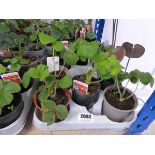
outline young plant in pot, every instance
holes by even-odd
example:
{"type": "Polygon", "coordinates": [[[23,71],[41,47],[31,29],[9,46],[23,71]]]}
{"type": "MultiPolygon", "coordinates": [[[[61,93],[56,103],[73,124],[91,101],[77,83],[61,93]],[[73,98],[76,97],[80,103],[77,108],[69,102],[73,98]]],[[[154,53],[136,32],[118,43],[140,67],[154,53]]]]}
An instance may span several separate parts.
{"type": "MultiPolygon", "coordinates": [[[[22,78],[25,72],[30,68],[37,65],[38,61],[37,57],[31,56],[27,54],[24,54],[24,47],[22,47],[22,44],[25,43],[25,35],[19,35],[17,36],[14,32],[11,36],[14,40],[14,45],[15,45],[13,49],[16,49],[16,51],[11,51],[10,54],[11,52],[11,57],[3,60],[4,63],[8,63],[9,65],[6,70],[6,73],[14,72],[18,72],[19,76],[21,77],[19,78],[22,78]]],[[[27,89],[24,88],[22,84],[21,85],[21,93],[25,92],[26,91],[30,88],[31,88],[31,87],[33,83],[33,81],[32,78],[29,86],[27,89]]]]}
{"type": "Polygon", "coordinates": [[[69,109],[70,93],[66,88],[70,87],[72,83],[72,78],[68,75],[66,75],[62,77],[56,77],[56,71],[55,71],[51,73],[48,71],[48,67],[45,65],[41,64],[37,66],[37,67],[29,69],[29,70],[27,73],[27,77],[24,78],[27,78],[23,81],[25,84],[26,87],[28,85],[27,80],[28,82],[30,77],[31,77],[40,81],[39,87],[35,93],[34,97],[34,101],[35,105],[38,110],[38,118],[40,114],[41,116],[41,120],[49,125],[53,124],[54,122],[58,122],[63,120],[67,118],[69,109]]]}
{"type": "Polygon", "coordinates": [[[107,87],[104,91],[103,110],[103,114],[107,116],[110,120],[117,122],[122,122],[127,120],[127,119],[133,111],[137,108],[138,104],[138,100],[135,94],[137,90],[139,84],[148,85],[149,83],[151,87],[152,87],[154,83],[154,79],[150,73],[146,72],[142,72],[136,69],[130,72],[131,73],[121,71],[118,75],[115,76],[115,84],[116,85],[107,87]],[[129,83],[130,82],[137,85],[134,91],[133,92],[129,89],[127,88],[129,83]],[[125,87],[120,86],[119,84],[120,84],[125,80],[127,80],[127,83],[125,87]]]}
{"type": "Polygon", "coordinates": [[[22,100],[22,95],[19,93],[21,88],[20,87],[17,83],[9,81],[4,81],[0,79],[0,129],[8,126],[17,120],[21,114],[24,106],[24,104],[22,100]]]}
{"type": "Polygon", "coordinates": [[[24,30],[25,34],[26,32],[29,37],[30,38],[28,42],[27,43],[26,49],[24,53],[29,55],[38,57],[39,58],[39,62],[41,63],[45,63],[46,55],[47,55],[46,52],[45,47],[40,43],[39,38],[40,31],[40,27],[39,26],[41,25],[34,23],[36,24],[32,24],[30,27],[26,27],[24,30]]]}
{"type": "MultiPolygon", "coordinates": [[[[73,79],[78,81],[84,83],[83,85],[87,85],[88,89],[88,91],[86,87],[85,91],[84,91],[80,89],[75,89],[80,87],[76,87],[74,81],[73,84],[72,98],[74,102],[80,105],[84,106],[88,109],[92,108],[92,107],[97,101],[99,97],[100,84],[97,78],[94,77],[95,68],[90,68],[90,63],[98,52],[99,46],[98,42],[87,42],[87,41],[80,38],[79,40],[78,38],[74,44],[74,46],[70,47],[71,52],[66,52],[66,55],[72,54],[75,58],[74,58],[76,63],[79,59],[80,58],[84,60],[88,59],[89,61],[87,62],[89,62],[87,66],[86,72],[81,75],[76,75],[78,76],[73,77],[73,79]]],[[[66,59],[65,56],[64,59],[66,59]]]]}

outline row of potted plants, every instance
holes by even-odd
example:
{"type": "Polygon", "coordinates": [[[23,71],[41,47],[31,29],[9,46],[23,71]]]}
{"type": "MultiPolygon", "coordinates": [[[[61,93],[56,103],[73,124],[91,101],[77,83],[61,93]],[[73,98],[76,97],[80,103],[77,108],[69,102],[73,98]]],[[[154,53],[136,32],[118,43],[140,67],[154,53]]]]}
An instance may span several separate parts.
{"type": "MultiPolygon", "coordinates": [[[[137,90],[139,83],[146,85],[150,84],[151,88],[154,83],[154,79],[150,73],[146,72],[142,72],[136,69],[130,72],[127,72],[128,65],[131,58],[137,58],[143,55],[145,51],[144,47],[138,44],[134,46],[130,43],[126,42],[122,46],[118,47],[107,46],[100,42],[94,41],[95,37],[89,24],[87,27],[87,32],[85,37],[78,35],[79,30],[81,27],[82,21],[71,20],[57,21],[52,22],[51,26],[44,24],[41,22],[36,20],[29,22],[30,26],[28,26],[22,30],[22,34],[15,34],[18,32],[13,32],[9,30],[1,31],[6,35],[7,33],[9,40],[9,44],[13,45],[18,45],[18,50],[15,52],[12,51],[10,56],[4,57],[1,61],[0,70],[0,74],[3,74],[11,72],[18,72],[22,80],[20,85],[13,82],[0,80],[1,89],[0,94],[0,118],[3,118],[5,114],[5,109],[11,109],[8,113],[11,111],[15,111],[16,99],[15,95],[19,92],[23,92],[27,90],[31,87],[34,80],[38,80],[39,84],[38,88],[34,95],[34,102],[39,114],[41,120],[49,125],[63,120],[67,118],[69,111],[71,97],[75,103],[86,107],[89,110],[96,103],[99,98],[100,90],[104,90],[103,95],[104,95],[103,106],[103,114],[107,116],[110,120],[118,122],[123,122],[137,106],[138,104],[137,98],[135,95],[135,91],[137,90]],[[68,69],[74,65],[86,65],[86,70],[82,75],[78,75],[72,78],[68,69]],[[23,44],[28,46],[25,48],[30,49],[30,43],[35,43],[37,49],[44,48],[43,60],[40,60],[41,56],[39,57],[40,52],[31,52],[28,50],[22,50],[23,44]],[[89,90],[80,90],[73,85],[75,80],[87,85],[89,90]],[[120,62],[124,56],[130,57],[126,67],[127,68],[122,67],[120,62]],[[130,82],[136,84],[136,88],[134,92],[130,91],[127,87],[130,82]],[[52,70],[48,67],[47,57],[51,57],[52,70]],[[64,39],[68,39],[68,48],[62,42],[64,39]],[[59,57],[61,66],[55,63],[56,57],[59,57]],[[123,80],[127,80],[127,84],[124,88],[122,85],[123,80]],[[13,38],[17,35],[17,39],[10,39],[13,34],[13,38]],[[71,96],[70,90],[72,90],[72,94],[71,96]]],[[[5,29],[4,22],[3,24],[2,24],[5,29]]],[[[9,49],[5,47],[4,49],[9,49]]]]}
{"type": "MultiPolygon", "coordinates": [[[[63,20],[65,21],[54,20],[51,24],[47,25],[47,24],[40,20],[0,20],[0,49],[1,47],[0,56],[0,73],[3,77],[1,75],[1,88],[2,90],[0,96],[1,100],[0,103],[0,107],[1,111],[0,116],[1,119],[0,128],[3,128],[15,121],[20,115],[23,109],[24,105],[22,100],[21,93],[24,93],[32,87],[34,79],[31,77],[28,78],[28,70],[36,66],[41,63],[47,63],[46,57],[52,54],[51,50],[47,53],[47,48],[53,42],[49,42],[46,47],[40,41],[39,37],[41,32],[48,34],[53,37],[54,42],[53,43],[53,50],[55,50],[55,54],[59,56],[60,52],[64,50],[64,45],[58,40],[62,40],[66,39],[72,41],[79,37],[80,35],[81,24],[84,24],[83,20],[63,20]],[[18,109],[18,116],[16,112],[17,107],[18,109]],[[14,114],[14,117],[10,116],[14,114]],[[18,107],[23,107],[19,109],[18,107]],[[8,116],[8,119],[5,118],[8,116]],[[75,33],[75,35],[72,34],[75,33]],[[28,85],[25,84],[28,83],[28,85]]],[[[64,76],[64,65],[59,76],[62,77],[64,76]]],[[[64,79],[65,81],[68,77],[71,82],[70,76],[65,76],[64,79]]],[[[91,34],[90,29],[87,29],[89,33],[87,39],[91,34]]],[[[54,90],[56,91],[56,87],[54,90]]]]}

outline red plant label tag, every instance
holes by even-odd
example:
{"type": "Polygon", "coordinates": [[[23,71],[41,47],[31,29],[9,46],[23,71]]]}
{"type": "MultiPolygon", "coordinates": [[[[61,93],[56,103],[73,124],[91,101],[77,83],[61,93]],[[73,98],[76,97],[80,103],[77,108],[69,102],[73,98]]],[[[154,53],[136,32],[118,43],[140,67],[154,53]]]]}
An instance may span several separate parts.
{"type": "Polygon", "coordinates": [[[68,41],[64,40],[66,41],[62,41],[62,42],[64,45],[65,46],[69,47],[68,46],[68,41]]]}
{"type": "Polygon", "coordinates": [[[83,94],[87,94],[88,92],[88,85],[84,83],[77,80],[74,80],[73,83],[73,89],[77,91],[78,93],[83,94]]]}
{"type": "Polygon", "coordinates": [[[6,56],[4,57],[10,56],[10,54],[9,50],[4,49],[0,49],[0,55],[2,56],[6,56]]]}
{"type": "Polygon", "coordinates": [[[78,120],[81,121],[93,121],[94,119],[93,114],[87,113],[79,113],[78,116],[78,120]]]}
{"type": "Polygon", "coordinates": [[[85,38],[85,32],[84,31],[80,31],[80,38],[85,38]]]}
{"type": "Polygon", "coordinates": [[[1,77],[4,81],[10,81],[20,84],[22,83],[22,81],[18,73],[17,72],[13,72],[13,73],[2,74],[1,77]]]}

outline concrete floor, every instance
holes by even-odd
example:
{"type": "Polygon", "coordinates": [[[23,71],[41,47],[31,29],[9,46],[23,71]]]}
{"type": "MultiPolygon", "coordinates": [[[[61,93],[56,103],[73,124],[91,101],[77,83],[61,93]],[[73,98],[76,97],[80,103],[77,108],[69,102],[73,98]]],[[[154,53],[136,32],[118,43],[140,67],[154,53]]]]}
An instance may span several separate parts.
{"type": "MultiPolygon", "coordinates": [[[[88,130],[72,131],[45,131],[37,129],[32,125],[32,120],[34,108],[34,106],[32,106],[28,116],[27,121],[24,128],[23,129],[19,134],[20,135],[121,135],[124,133],[122,132],[118,132],[106,130],[88,130]]],[[[147,130],[142,133],[142,134],[151,135],[155,135],[155,120],[149,127],[147,130]]]]}

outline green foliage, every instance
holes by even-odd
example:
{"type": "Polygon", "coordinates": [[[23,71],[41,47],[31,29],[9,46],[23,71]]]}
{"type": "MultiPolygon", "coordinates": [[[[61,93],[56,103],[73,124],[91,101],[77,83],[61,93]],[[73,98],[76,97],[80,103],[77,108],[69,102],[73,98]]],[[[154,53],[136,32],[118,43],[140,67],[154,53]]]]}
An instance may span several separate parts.
{"type": "Polygon", "coordinates": [[[61,120],[62,120],[66,119],[68,115],[68,111],[66,106],[64,105],[56,105],[56,103],[54,101],[50,100],[45,100],[41,102],[41,105],[44,110],[45,110],[47,111],[43,113],[42,117],[42,121],[47,123],[47,125],[50,125],[54,123],[56,119],[57,118],[61,120]]]}
{"type": "Polygon", "coordinates": [[[4,81],[0,80],[0,112],[2,112],[3,107],[10,104],[12,102],[13,98],[13,93],[16,93],[20,91],[21,90],[20,86],[16,83],[9,81],[4,81]]]}
{"type": "Polygon", "coordinates": [[[29,61],[25,59],[21,56],[15,56],[12,58],[8,59],[4,59],[3,62],[9,62],[11,66],[10,70],[11,72],[18,71],[20,70],[21,66],[21,65],[25,65],[28,64],[29,61]]]}
{"type": "Polygon", "coordinates": [[[86,73],[86,78],[85,82],[86,84],[90,84],[91,82],[92,76],[93,78],[94,71],[95,70],[91,69],[86,73]]]}
{"type": "Polygon", "coordinates": [[[68,51],[69,52],[65,52],[63,56],[63,58],[66,64],[67,63],[69,65],[75,65],[79,59],[78,55],[75,53],[68,51]]]}
{"type": "Polygon", "coordinates": [[[34,68],[30,68],[29,72],[28,70],[30,76],[33,78],[38,79],[41,81],[48,77],[50,73],[49,74],[48,67],[45,65],[42,64],[38,65],[38,66],[34,68]]]}
{"type": "Polygon", "coordinates": [[[87,31],[86,35],[86,39],[92,40],[96,38],[96,35],[94,33],[94,31],[93,33],[90,29],[89,31],[87,31]]]}
{"type": "Polygon", "coordinates": [[[78,53],[79,57],[88,59],[92,59],[98,52],[99,46],[98,42],[94,41],[92,42],[88,42],[85,40],[80,40],[78,44],[77,51],[77,55],[78,53]]]}
{"type": "Polygon", "coordinates": [[[55,119],[58,118],[61,120],[65,119],[67,117],[68,113],[67,108],[63,105],[56,105],[56,103],[52,100],[51,100],[48,98],[55,97],[57,92],[56,90],[59,88],[67,88],[71,86],[72,84],[72,78],[68,75],[66,75],[60,79],[56,78],[58,77],[54,75],[48,71],[48,67],[46,65],[40,64],[39,65],[33,68],[31,68],[26,72],[25,73],[22,80],[23,80],[23,83],[24,87],[27,87],[31,78],[35,79],[39,79],[40,83],[40,85],[38,89],[39,94],[38,98],[41,104],[41,107],[47,112],[43,112],[42,117],[42,121],[47,123],[49,125],[55,122],[55,119]]]}
{"type": "Polygon", "coordinates": [[[116,76],[119,72],[120,74],[120,72],[122,68],[119,61],[117,59],[115,55],[109,56],[106,55],[108,54],[101,52],[100,53],[96,55],[93,59],[93,62],[95,67],[98,72],[100,77],[102,78],[100,79],[106,80],[116,76]]]}
{"type": "Polygon", "coordinates": [[[72,84],[72,78],[68,75],[67,75],[62,78],[63,79],[58,80],[58,83],[59,87],[63,88],[67,88],[71,86],[72,84]]]}
{"type": "Polygon", "coordinates": [[[0,74],[2,74],[6,72],[7,68],[0,64],[0,74]]]}

